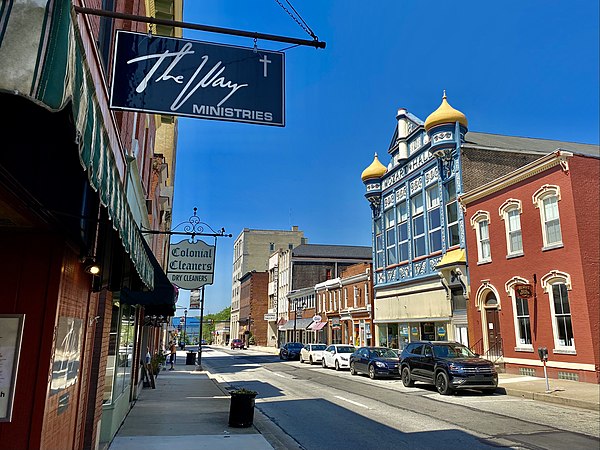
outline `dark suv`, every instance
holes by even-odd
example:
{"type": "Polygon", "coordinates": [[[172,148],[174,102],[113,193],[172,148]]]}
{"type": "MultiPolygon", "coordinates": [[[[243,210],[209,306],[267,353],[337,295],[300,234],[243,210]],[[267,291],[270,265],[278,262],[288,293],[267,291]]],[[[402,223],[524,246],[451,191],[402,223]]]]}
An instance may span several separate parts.
{"type": "Polygon", "coordinates": [[[498,376],[495,367],[491,362],[480,357],[463,345],[455,342],[429,341],[411,342],[402,352],[400,358],[400,371],[403,384],[407,387],[413,386],[415,381],[419,381],[434,384],[440,394],[447,395],[457,389],[471,389],[480,390],[488,394],[493,394],[497,388],[498,376]]]}

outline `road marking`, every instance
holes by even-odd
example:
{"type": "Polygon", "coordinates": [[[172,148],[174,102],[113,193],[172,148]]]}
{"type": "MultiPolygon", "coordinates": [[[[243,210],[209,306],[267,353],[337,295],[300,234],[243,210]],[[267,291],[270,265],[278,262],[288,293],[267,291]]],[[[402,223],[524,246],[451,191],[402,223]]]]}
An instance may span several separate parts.
{"type": "Polygon", "coordinates": [[[354,405],[362,407],[368,409],[372,409],[367,406],[358,402],[356,402],[340,396],[336,396],[334,397],[344,401],[345,401],[354,405]]]}
{"type": "Polygon", "coordinates": [[[200,396],[190,397],[185,397],[188,399],[205,399],[209,398],[214,399],[226,398],[230,398],[230,396],[228,395],[224,395],[220,396],[203,396],[205,397],[200,396]]]}
{"type": "Polygon", "coordinates": [[[278,374],[280,373],[272,372],[274,376],[275,375],[278,376],[282,378],[286,378],[287,379],[288,377],[284,375],[278,374]]]}

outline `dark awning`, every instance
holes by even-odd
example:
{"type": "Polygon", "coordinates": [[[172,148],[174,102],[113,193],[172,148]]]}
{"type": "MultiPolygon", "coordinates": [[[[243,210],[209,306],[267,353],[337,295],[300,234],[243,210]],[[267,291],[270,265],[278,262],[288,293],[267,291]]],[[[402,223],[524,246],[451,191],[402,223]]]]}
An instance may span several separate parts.
{"type": "Polygon", "coordinates": [[[137,304],[147,306],[151,309],[158,306],[163,313],[155,315],[173,315],[175,311],[175,304],[177,300],[178,291],[169,280],[156,259],[152,251],[143,237],[141,241],[153,268],[154,276],[154,289],[151,291],[134,291],[126,287],[121,290],[120,298],[122,303],[134,305],[137,304]],[[171,311],[171,314],[164,314],[164,311],[171,311]]]}

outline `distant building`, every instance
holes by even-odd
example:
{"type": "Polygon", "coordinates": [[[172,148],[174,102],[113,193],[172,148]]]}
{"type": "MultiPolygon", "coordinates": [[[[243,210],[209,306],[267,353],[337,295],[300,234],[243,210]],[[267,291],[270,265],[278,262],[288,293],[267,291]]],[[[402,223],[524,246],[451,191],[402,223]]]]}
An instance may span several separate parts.
{"type": "Polygon", "coordinates": [[[240,306],[238,324],[239,322],[239,336],[248,346],[250,337],[253,336],[254,340],[254,345],[263,346],[267,346],[267,323],[264,319],[264,316],[267,311],[268,299],[267,286],[268,288],[268,272],[250,271],[240,278],[240,306]]]}
{"type": "Polygon", "coordinates": [[[600,366],[598,334],[600,327],[599,297],[600,223],[600,156],[598,146],[587,146],[588,154],[574,153],[556,148],[556,144],[548,141],[546,149],[554,151],[502,177],[464,194],[460,200],[466,209],[468,254],[471,294],[468,306],[469,330],[472,344],[479,353],[494,353],[510,372],[544,377],[538,349],[545,346],[548,350],[548,375],[554,378],[571,379],[598,383],[600,366]],[[523,292],[519,285],[530,288],[523,292]]]}
{"type": "Polygon", "coordinates": [[[372,253],[370,247],[336,245],[304,244],[293,249],[277,253],[277,278],[279,285],[278,293],[280,302],[279,303],[278,315],[284,310],[286,317],[280,317],[278,323],[279,341],[317,342],[327,339],[329,331],[321,326],[317,329],[310,328],[313,324],[313,318],[317,312],[316,306],[315,287],[320,283],[340,277],[344,269],[359,263],[370,263],[372,253]],[[297,308],[302,310],[302,317],[297,317],[297,308]]]}
{"type": "Polygon", "coordinates": [[[239,323],[240,317],[240,291],[241,285],[240,280],[243,275],[251,271],[266,272],[268,268],[269,258],[271,254],[279,249],[290,249],[306,242],[303,231],[299,231],[297,226],[293,226],[291,231],[281,230],[259,230],[244,228],[234,243],[231,310],[230,332],[232,336],[238,337],[240,329],[239,323]]]}

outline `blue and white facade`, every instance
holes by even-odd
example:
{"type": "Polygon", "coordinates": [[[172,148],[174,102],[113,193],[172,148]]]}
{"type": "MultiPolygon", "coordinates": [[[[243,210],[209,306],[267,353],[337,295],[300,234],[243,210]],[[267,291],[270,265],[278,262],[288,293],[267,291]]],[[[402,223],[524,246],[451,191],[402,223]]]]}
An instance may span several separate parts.
{"type": "Polygon", "coordinates": [[[417,340],[454,340],[467,343],[466,299],[467,295],[464,218],[458,200],[461,190],[461,172],[460,149],[466,133],[466,118],[458,111],[450,109],[461,116],[461,120],[451,121],[458,116],[450,114],[444,96],[443,105],[424,122],[404,109],[398,110],[398,125],[389,149],[390,161],[384,175],[368,169],[363,172],[366,194],[372,209],[373,256],[375,299],[374,304],[375,344],[398,348],[402,342],[417,340]]]}

